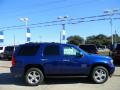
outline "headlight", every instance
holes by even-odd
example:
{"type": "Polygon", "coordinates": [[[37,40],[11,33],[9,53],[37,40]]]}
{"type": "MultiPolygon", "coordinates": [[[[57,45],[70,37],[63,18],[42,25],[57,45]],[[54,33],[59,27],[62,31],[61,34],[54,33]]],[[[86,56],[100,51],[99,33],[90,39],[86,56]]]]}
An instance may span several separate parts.
{"type": "Polygon", "coordinates": [[[110,60],[111,64],[113,64],[113,60],[112,59],[110,60]]]}

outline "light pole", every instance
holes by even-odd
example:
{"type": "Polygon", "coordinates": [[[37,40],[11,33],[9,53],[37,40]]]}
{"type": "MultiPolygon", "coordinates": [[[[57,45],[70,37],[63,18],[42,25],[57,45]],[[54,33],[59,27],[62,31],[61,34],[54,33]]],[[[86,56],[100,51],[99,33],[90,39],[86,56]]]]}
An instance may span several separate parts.
{"type": "Polygon", "coordinates": [[[26,35],[27,39],[26,37],[26,42],[29,43],[30,41],[30,39],[31,35],[30,30],[28,26],[28,20],[30,19],[26,18],[20,18],[21,21],[25,22],[25,26],[27,31],[26,35]]]}
{"type": "Polygon", "coordinates": [[[66,21],[68,17],[69,16],[59,16],[58,19],[62,22],[61,26],[62,24],[62,31],[60,31],[60,43],[63,41],[65,44],[65,37],[66,33],[65,28],[66,21]]]}
{"type": "Polygon", "coordinates": [[[21,21],[25,22],[25,26],[28,27],[28,20],[30,19],[26,18],[20,18],[21,21]]]}
{"type": "Polygon", "coordinates": [[[117,11],[118,13],[118,9],[114,9],[110,10],[104,10],[104,13],[109,15],[110,22],[111,34],[111,40],[112,46],[114,42],[113,37],[113,22],[112,17],[117,11]]]}

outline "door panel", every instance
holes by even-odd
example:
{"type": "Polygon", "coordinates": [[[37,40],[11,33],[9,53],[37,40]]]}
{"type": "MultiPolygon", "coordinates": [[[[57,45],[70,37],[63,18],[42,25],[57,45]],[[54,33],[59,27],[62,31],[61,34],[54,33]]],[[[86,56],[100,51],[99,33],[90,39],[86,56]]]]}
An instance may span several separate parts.
{"type": "Polygon", "coordinates": [[[43,54],[44,54],[42,59],[44,64],[45,72],[47,74],[60,74],[61,72],[61,62],[62,64],[61,59],[62,61],[61,56],[61,52],[60,45],[56,44],[58,45],[54,44],[51,44],[53,45],[47,45],[44,50],[43,54]]]}
{"type": "MultiPolygon", "coordinates": [[[[61,58],[58,56],[54,56],[54,58],[50,56],[46,56],[48,57],[45,57],[44,65],[46,74],[60,74],[61,72],[61,58]]],[[[43,58],[43,60],[44,60],[44,59],[43,58]]]]}
{"type": "Polygon", "coordinates": [[[63,46],[63,52],[62,67],[62,73],[67,74],[82,74],[84,70],[84,68],[87,68],[82,66],[84,65],[82,64],[86,64],[85,63],[84,57],[80,57],[76,55],[79,53],[80,53],[80,51],[74,47],[70,46],[63,46]]]}

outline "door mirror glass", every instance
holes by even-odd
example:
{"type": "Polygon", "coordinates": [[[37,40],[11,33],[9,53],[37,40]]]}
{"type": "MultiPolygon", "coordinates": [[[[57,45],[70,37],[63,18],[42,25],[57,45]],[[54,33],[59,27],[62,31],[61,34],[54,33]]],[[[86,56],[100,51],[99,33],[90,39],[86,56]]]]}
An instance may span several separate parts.
{"type": "Polygon", "coordinates": [[[80,53],[76,53],[76,56],[79,57],[83,57],[84,55],[81,51],[80,53]]]}

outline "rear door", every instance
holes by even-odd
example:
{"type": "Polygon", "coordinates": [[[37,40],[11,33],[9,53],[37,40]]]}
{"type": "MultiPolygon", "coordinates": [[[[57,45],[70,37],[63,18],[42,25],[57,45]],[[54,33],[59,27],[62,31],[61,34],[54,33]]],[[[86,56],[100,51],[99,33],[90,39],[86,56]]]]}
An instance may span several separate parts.
{"type": "Polygon", "coordinates": [[[16,64],[19,64],[17,66],[21,65],[19,66],[23,65],[26,66],[24,65],[33,64],[40,64],[36,61],[38,61],[38,57],[37,59],[36,56],[40,47],[40,45],[38,44],[32,44],[34,45],[30,44],[32,45],[22,45],[16,48],[15,53],[16,64]]]}
{"type": "Polygon", "coordinates": [[[43,54],[43,58],[40,60],[42,60],[44,64],[43,64],[45,69],[45,73],[48,74],[61,74],[61,58],[62,60],[61,53],[61,48],[60,50],[61,46],[58,44],[50,44],[52,45],[47,45],[44,49],[43,54]]]}

